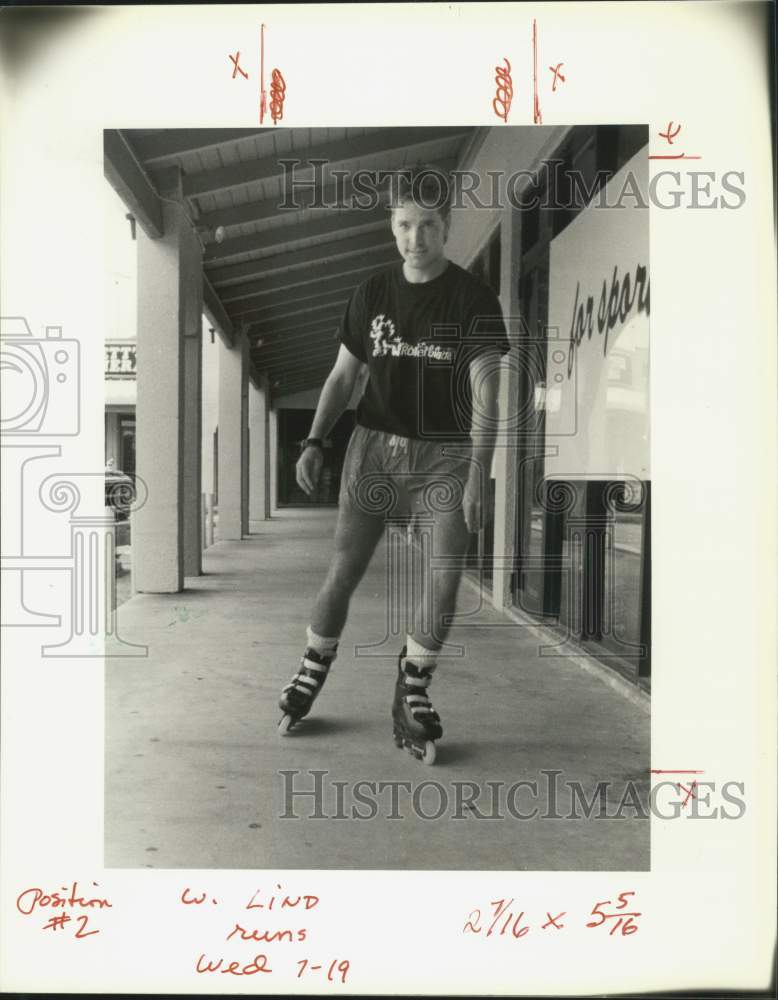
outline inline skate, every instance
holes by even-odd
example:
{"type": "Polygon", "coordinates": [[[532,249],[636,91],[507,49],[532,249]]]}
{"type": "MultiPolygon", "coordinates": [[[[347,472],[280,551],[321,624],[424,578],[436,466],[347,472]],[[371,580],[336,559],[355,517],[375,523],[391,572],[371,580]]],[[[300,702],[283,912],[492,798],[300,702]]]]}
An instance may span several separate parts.
{"type": "Polygon", "coordinates": [[[327,677],[334,655],[326,657],[309,647],[305,651],[301,659],[300,667],[289,683],[282,690],[279,706],[284,713],[278,725],[279,735],[286,735],[298,721],[308,714],[327,677]]]}
{"type": "Polygon", "coordinates": [[[404,647],[399,657],[397,678],[392,709],[393,729],[393,739],[397,747],[406,749],[417,759],[428,765],[434,763],[436,754],[435,741],[442,736],[441,720],[431,704],[426,691],[430,683],[434,668],[420,668],[406,659],[406,648],[404,647]]]}

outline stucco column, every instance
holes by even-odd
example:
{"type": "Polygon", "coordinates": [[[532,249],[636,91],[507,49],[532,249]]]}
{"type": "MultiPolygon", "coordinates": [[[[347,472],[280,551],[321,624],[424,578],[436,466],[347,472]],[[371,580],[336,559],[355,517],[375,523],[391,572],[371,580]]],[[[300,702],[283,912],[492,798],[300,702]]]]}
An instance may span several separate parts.
{"type": "Polygon", "coordinates": [[[494,558],[492,602],[498,610],[509,606],[511,601],[510,584],[516,549],[515,529],[517,506],[516,456],[516,436],[522,429],[519,425],[517,409],[519,382],[516,360],[519,309],[518,296],[520,257],[520,212],[509,208],[504,211],[501,226],[501,251],[500,300],[507,327],[511,350],[502,360],[499,395],[500,430],[494,456],[495,494],[494,533],[494,558]]]}
{"type": "Polygon", "coordinates": [[[192,299],[191,312],[188,316],[184,340],[184,492],[183,501],[184,523],[184,576],[196,576],[202,574],[202,319],[202,268],[201,266],[189,294],[192,299]]]}
{"type": "Polygon", "coordinates": [[[242,415],[241,424],[241,441],[242,445],[241,458],[241,535],[249,535],[249,477],[250,461],[249,395],[250,349],[247,336],[243,336],[240,340],[240,345],[243,356],[242,360],[245,376],[242,381],[241,411],[242,415]]]}
{"type": "Polygon", "coordinates": [[[184,429],[185,425],[184,374],[185,334],[192,329],[191,319],[200,309],[198,289],[201,271],[200,243],[178,207],[166,203],[163,210],[164,236],[152,240],[139,227],[137,240],[138,260],[136,470],[148,489],[148,498],[140,509],[132,513],[133,579],[135,589],[140,592],[176,592],[182,589],[184,572],[184,429]]]}
{"type": "Polygon", "coordinates": [[[253,382],[249,382],[249,420],[250,442],[249,473],[249,523],[267,520],[270,516],[269,498],[269,391],[265,378],[257,386],[253,382]]]}
{"type": "Polygon", "coordinates": [[[278,440],[278,411],[272,408],[269,413],[269,456],[270,460],[269,475],[270,492],[269,501],[271,515],[277,511],[277,498],[278,494],[277,487],[278,440]]]}
{"type": "Polygon", "coordinates": [[[238,331],[235,338],[235,347],[229,348],[219,341],[219,418],[218,459],[218,539],[223,540],[240,540],[247,531],[246,476],[248,405],[248,343],[244,333],[238,331]]]}

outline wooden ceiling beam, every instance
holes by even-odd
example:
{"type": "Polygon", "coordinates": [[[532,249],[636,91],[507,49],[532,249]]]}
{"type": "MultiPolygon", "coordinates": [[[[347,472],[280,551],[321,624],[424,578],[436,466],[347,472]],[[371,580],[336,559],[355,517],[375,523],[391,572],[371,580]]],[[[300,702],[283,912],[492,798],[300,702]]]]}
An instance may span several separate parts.
{"type": "Polygon", "coordinates": [[[302,358],[318,355],[335,357],[339,349],[339,342],[332,337],[325,337],[321,338],[313,338],[305,344],[290,345],[287,349],[282,348],[266,352],[264,348],[252,350],[252,356],[255,360],[257,365],[264,367],[272,366],[277,363],[285,363],[298,361],[302,358]]]}
{"type": "Polygon", "coordinates": [[[335,330],[343,317],[343,310],[333,309],[310,319],[294,319],[271,323],[265,323],[249,322],[247,331],[251,342],[255,342],[257,338],[275,337],[290,334],[301,333],[310,329],[331,326],[335,330]]]}
{"type": "Polygon", "coordinates": [[[103,133],[104,161],[104,175],[147,235],[152,238],[159,238],[164,234],[163,205],[151,181],[139,163],[131,146],[121,131],[114,129],[105,129],[103,133]]]}
{"type": "Polygon", "coordinates": [[[284,362],[271,365],[264,365],[260,363],[256,363],[257,370],[265,374],[269,381],[273,382],[280,377],[295,378],[306,374],[311,371],[324,372],[326,376],[330,372],[335,361],[335,356],[320,355],[311,358],[309,363],[303,364],[291,362],[284,362]]]}
{"type": "Polygon", "coordinates": [[[370,226],[377,228],[382,225],[389,229],[389,220],[388,213],[384,208],[370,211],[327,212],[325,217],[314,218],[285,226],[279,226],[263,231],[206,245],[203,261],[208,264],[246,253],[261,250],[272,250],[283,252],[290,248],[289,244],[320,236],[330,236],[338,234],[348,234],[350,230],[358,231],[370,226]]]}
{"type": "Polygon", "coordinates": [[[333,323],[326,325],[317,325],[305,330],[295,332],[294,328],[290,331],[273,336],[267,335],[257,338],[250,336],[249,340],[252,350],[257,351],[265,349],[271,351],[278,349],[292,350],[301,348],[307,343],[324,340],[328,338],[334,342],[338,342],[337,334],[338,330],[338,323],[333,323]]]}
{"type": "Polygon", "coordinates": [[[345,260],[360,254],[377,252],[396,247],[387,228],[386,233],[375,231],[344,238],[337,238],[298,250],[283,252],[238,264],[208,267],[208,276],[214,286],[220,289],[238,282],[262,278],[270,274],[276,274],[323,263],[345,260]]]}
{"type": "Polygon", "coordinates": [[[208,319],[218,331],[221,338],[228,347],[233,348],[235,341],[235,330],[233,324],[217,294],[208,280],[207,276],[203,275],[203,309],[208,319]]]}
{"type": "Polygon", "coordinates": [[[295,172],[301,181],[307,179],[309,171],[313,171],[312,160],[338,164],[373,155],[389,153],[396,150],[428,146],[437,142],[466,137],[473,131],[470,127],[455,126],[434,128],[418,127],[399,127],[383,128],[374,133],[316,144],[281,156],[277,154],[228,166],[187,175],[184,179],[184,196],[199,197],[262,180],[286,176],[281,160],[296,161],[295,172]]]}
{"type": "Polygon", "coordinates": [[[271,128],[249,129],[222,129],[196,128],[194,129],[179,129],[161,130],[157,133],[143,135],[136,130],[124,130],[126,135],[141,161],[145,164],[217,147],[226,143],[237,141],[269,132],[271,128]]]}
{"type": "Polygon", "coordinates": [[[237,285],[225,286],[220,289],[220,296],[224,304],[243,299],[274,294],[286,289],[297,289],[302,294],[307,292],[308,287],[329,278],[336,279],[352,274],[355,280],[360,281],[369,272],[386,267],[400,259],[394,244],[388,246],[380,253],[334,261],[317,266],[311,266],[293,271],[281,273],[273,277],[237,285]]]}
{"type": "MultiPolygon", "coordinates": [[[[270,309],[255,310],[241,313],[239,317],[240,321],[244,323],[260,323],[273,325],[279,322],[297,317],[304,321],[324,323],[324,319],[319,316],[320,310],[335,310],[340,318],[348,302],[348,296],[342,291],[338,290],[330,295],[320,295],[301,304],[289,303],[270,309]]],[[[239,318],[231,315],[233,319],[239,318]]]]}
{"type": "Polygon", "coordinates": [[[270,381],[272,395],[276,396],[302,390],[306,388],[321,388],[328,370],[326,367],[319,370],[313,370],[303,374],[297,378],[285,378],[281,376],[270,381]],[[280,382],[280,385],[276,385],[275,382],[280,382]]]}
{"type": "MultiPolygon", "coordinates": [[[[288,183],[281,198],[275,197],[223,208],[200,214],[200,222],[211,229],[257,223],[310,208],[319,209],[330,207],[353,208],[353,199],[359,199],[359,203],[365,203],[370,196],[363,191],[355,190],[352,182],[346,177],[343,182],[337,185],[334,181],[324,184],[317,181],[315,188],[303,188],[294,199],[291,187],[288,183]]],[[[457,162],[454,158],[429,164],[446,174],[455,167],[457,162]]],[[[404,169],[387,167],[381,169],[404,169]]]]}
{"type": "Polygon", "coordinates": [[[304,304],[312,299],[316,299],[325,294],[333,294],[338,291],[349,297],[360,283],[373,274],[379,273],[385,268],[379,267],[340,277],[334,276],[311,282],[305,285],[269,291],[230,302],[228,306],[232,317],[261,308],[277,308],[287,305],[304,304]]]}

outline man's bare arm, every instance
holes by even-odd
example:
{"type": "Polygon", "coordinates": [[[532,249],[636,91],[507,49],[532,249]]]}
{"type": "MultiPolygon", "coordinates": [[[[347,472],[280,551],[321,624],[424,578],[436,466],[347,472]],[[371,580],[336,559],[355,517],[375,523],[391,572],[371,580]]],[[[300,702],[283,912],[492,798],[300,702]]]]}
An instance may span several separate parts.
{"type": "Polygon", "coordinates": [[[472,532],[477,530],[482,526],[483,504],[485,499],[495,445],[498,414],[498,398],[500,374],[500,354],[495,350],[478,355],[470,364],[470,383],[473,401],[471,426],[472,462],[463,502],[463,509],[468,529],[472,532]]]}
{"type": "MultiPolygon", "coordinates": [[[[345,346],[341,345],[335,363],[326,380],[321,393],[310,432],[309,437],[325,439],[348,405],[359,379],[363,380],[368,367],[352,354],[345,346]]],[[[308,495],[312,495],[317,486],[324,457],[318,448],[306,448],[297,463],[296,470],[297,482],[308,495]]]]}
{"type": "Polygon", "coordinates": [[[345,346],[341,344],[335,363],[326,380],[321,393],[309,436],[320,438],[326,437],[345,410],[352,396],[358,380],[365,370],[367,366],[352,354],[345,346]]]}

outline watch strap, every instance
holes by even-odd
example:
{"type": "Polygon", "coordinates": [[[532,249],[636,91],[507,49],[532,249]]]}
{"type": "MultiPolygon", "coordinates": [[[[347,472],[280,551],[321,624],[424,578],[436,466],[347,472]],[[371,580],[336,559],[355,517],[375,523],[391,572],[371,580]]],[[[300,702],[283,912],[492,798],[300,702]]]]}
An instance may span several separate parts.
{"type": "Polygon", "coordinates": [[[312,438],[307,438],[302,441],[301,451],[304,451],[307,447],[312,446],[319,448],[322,452],[324,449],[323,439],[319,438],[311,437],[312,438]]]}

